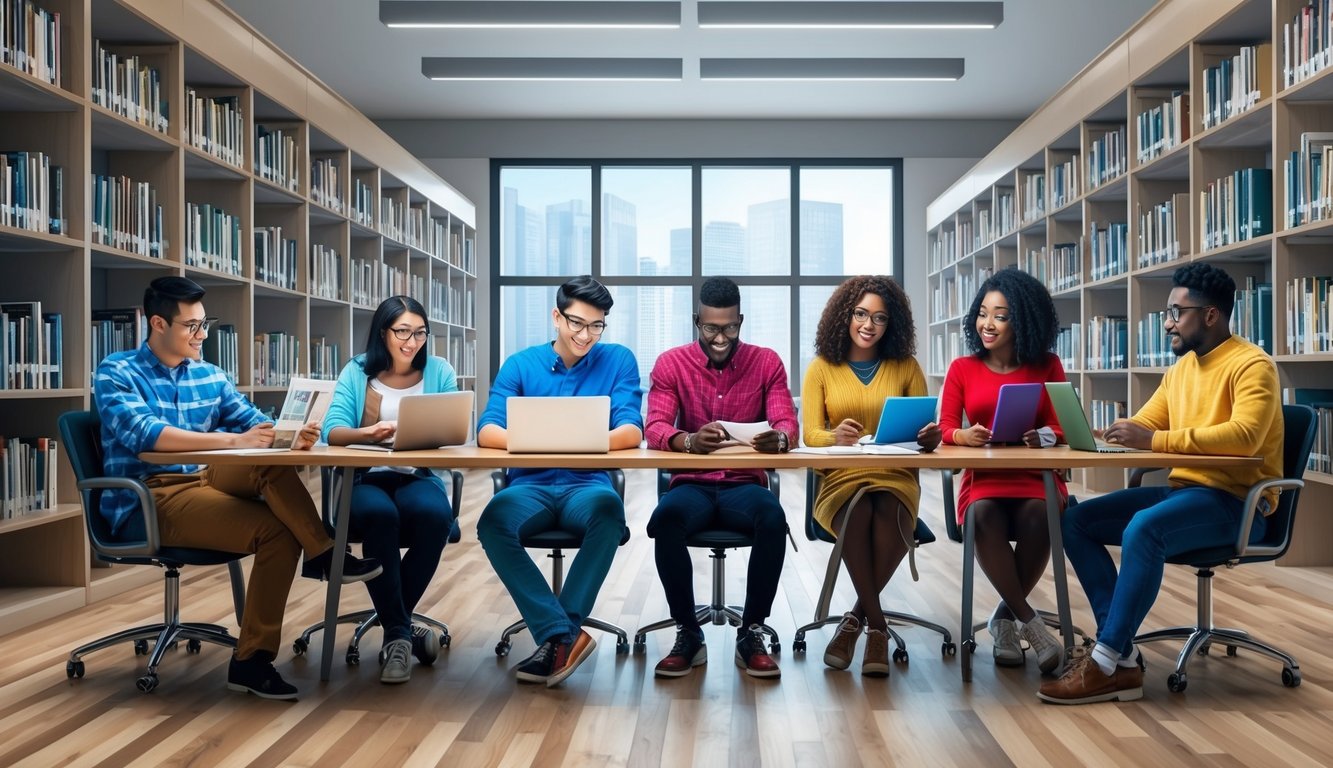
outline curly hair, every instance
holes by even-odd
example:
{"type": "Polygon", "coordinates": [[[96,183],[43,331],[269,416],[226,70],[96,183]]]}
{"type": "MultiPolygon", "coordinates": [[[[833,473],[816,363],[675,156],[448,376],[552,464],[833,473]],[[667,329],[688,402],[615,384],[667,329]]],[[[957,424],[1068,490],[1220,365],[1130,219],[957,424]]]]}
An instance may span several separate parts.
{"type": "Polygon", "coordinates": [[[815,342],[815,353],[830,363],[840,364],[846,361],[852,344],[849,329],[853,310],[866,294],[874,293],[883,300],[890,320],[876,348],[878,358],[899,360],[911,357],[915,354],[916,339],[909,298],[899,284],[892,278],[885,276],[863,276],[850,277],[837,287],[827,302],[817,327],[815,342]]]}
{"type": "Polygon", "coordinates": [[[1016,267],[1010,267],[998,271],[981,284],[963,322],[963,329],[968,348],[979,358],[985,358],[988,354],[977,331],[977,319],[984,297],[994,290],[1004,296],[1009,312],[1010,323],[1015,335],[1014,348],[1020,365],[1042,361],[1047,353],[1053,349],[1059,333],[1059,323],[1057,311],[1048,290],[1034,277],[1016,267]]]}
{"type": "Polygon", "coordinates": [[[1236,285],[1232,277],[1224,269],[1202,262],[1195,262],[1176,269],[1172,277],[1173,287],[1183,287],[1187,289],[1193,300],[1202,301],[1217,308],[1225,318],[1230,318],[1234,307],[1236,285]]]}

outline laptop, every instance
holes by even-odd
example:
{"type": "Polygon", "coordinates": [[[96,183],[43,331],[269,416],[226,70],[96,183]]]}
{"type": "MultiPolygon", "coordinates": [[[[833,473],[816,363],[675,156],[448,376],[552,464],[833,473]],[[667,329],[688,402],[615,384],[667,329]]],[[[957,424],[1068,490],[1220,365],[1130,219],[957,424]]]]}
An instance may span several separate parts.
{"type": "Polygon", "coordinates": [[[509,453],[605,453],[609,452],[610,416],[610,396],[507,397],[506,431],[509,453]]]}
{"type": "Polygon", "coordinates": [[[1071,448],[1075,450],[1104,453],[1143,452],[1139,449],[1109,444],[1095,437],[1071,382],[1046,382],[1045,389],[1050,397],[1066,441],[1071,448]]]}
{"type": "Polygon", "coordinates": [[[1013,383],[1000,386],[997,403],[991,428],[992,436],[991,443],[1021,443],[1024,434],[1034,426],[1044,387],[1039,383],[1013,383]]]}
{"type": "Polygon", "coordinates": [[[885,401],[876,432],[871,439],[862,438],[861,442],[876,444],[916,443],[918,433],[922,427],[936,419],[938,398],[934,396],[889,396],[885,401]]]}
{"type": "Polygon", "coordinates": [[[400,400],[396,433],[391,444],[351,444],[346,447],[365,450],[400,451],[429,449],[461,445],[467,442],[472,422],[474,395],[473,391],[458,391],[454,392],[403,396],[400,400]]]}

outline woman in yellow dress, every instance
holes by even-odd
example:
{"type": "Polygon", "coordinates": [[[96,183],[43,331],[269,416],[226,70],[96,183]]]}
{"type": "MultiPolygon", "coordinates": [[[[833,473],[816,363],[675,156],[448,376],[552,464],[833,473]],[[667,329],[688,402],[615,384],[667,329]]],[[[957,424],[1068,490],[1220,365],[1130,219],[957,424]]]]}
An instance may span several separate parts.
{"type": "MultiPolygon", "coordinates": [[[[836,289],[826,305],[816,332],[816,358],[806,371],[802,391],[802,430],[806,446],[854,445],[863,435],[875,433],[885,398],[892,396],[920,396],[928,394],[924,374],[915,359],[915,333],[908,296],[894,280],[883,276],[850,277],[836,289]]],[[[857,596],[857,603],[842,619],[823,657],[830,668],[849,668],[863,626],[868,637],[861,674],[869,676],[888,676],[888,628],[878,598],[912,544],[920,490],[915,470],[880,468],[849,468],[824,471],[814,510],[816,522],[843,541],[841,555],[857,596]]],[[[933,450],[941,441],[939,425],[933,422],[920,429],[917,438],[924,450],[933,450]]]]}

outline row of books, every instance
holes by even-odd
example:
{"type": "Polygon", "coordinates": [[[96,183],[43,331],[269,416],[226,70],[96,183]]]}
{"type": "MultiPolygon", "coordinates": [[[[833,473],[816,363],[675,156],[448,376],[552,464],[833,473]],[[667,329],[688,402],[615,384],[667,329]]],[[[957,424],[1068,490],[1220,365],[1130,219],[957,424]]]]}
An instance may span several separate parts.
{"type": "Polygon", "coordinates": [[[1298,10],[1290,22],[1283,24],[1283,67],[1284,87],[1289,87],[1307,79],[1327,67],[1333,57],[1333,0],[1312,0],[1308,4],[1298,10]]]}
{"type": "Polygon", "coordinates": [[[0,389],[22,390],[39,389],[60,389],[63,385],[63,336],[62,315],[58,313],[43,313],[39,301],[0,302],[0,389]]]}
{"type": "Polygon", "coordinates": [[[1096,138],[1091,140],[1088,150],[1087,161],[1087,181],[1089,190],[1094,189],[1120,176],[1128,169],[1126,149],[1126,127],[1122,125],[1106,131],[1096,138]]]}
{"type": "Polygon", "coordinates": [[[299,189],[300,161],[295,135],[288,129],[277,128],[270,129],[263,125],[256,125],[256,140],[254,150],[254,172],[262,178],[294,192],[299,189]]]}
{"type": "Polygon", "coordinates": [[[164,239],[163,208],[158,204],[156,191],[146,182],[136,182],[124,176],[113,177],[92,174],[93,207],[91,224],[93,242],[153,258],[163,258],[167,244],[164,239]]]}
{"type": "Polygon", "coordinates": [[[58,447],[56,439],[47,437],[25,438],[0,438],[0,519],[12,519],[29,514],[54,509],[58,502],[58,447]]]}
{"type": "Polygon", "coordinates": [[[51,157],[41,152],[14,151],[0,153],[0,225],[29,231],[61,234],[67,231],[64,219],[63,202],[63,168],[51,164],[51,157]]]}
{"type": "Polygon", "coordinates": [[[1130,357],[1128,351],[1128,319],[1123,316],[1110,316],[1098,315],[1090,318],[1087,326],[1085,366],[1086,370],[1111,370],[1127,368],[1130,357]]]}
{"type": "Polygon", "coordinates": [[[930,363],[930,370],[941,375],[947,371],[947,366],[955,359],[961,356],[964,351],[964,340],[960,331],[955,327],[951,327],[944,333],[931,336],[930,363]]]}
{"type": "Polygon", "coordinates": [[[1273,233],[1272,196],[1272,170],[1265,168],[1245,168],[1209,183],[1200,194],[1199,204],[1200,220],[1200,242],[1205,250],[1224,246],[1273,233]]]}
{"type": "Polygon", "coordinates": [[[255,278],[266,283],[290,290],[297,290],[298,244],[296,240],[283,237],[282,228],[278,226],[257,228],[254,233],[254,258],[255,278]]]}
{"type": "MultiPolygon", "coordinates": [[[[472,293],[446,284],[432,277],[430,281],[430,307],[431,319],[456,325],[474,327],[475,311],[472,293]]],[[[991,270],[981,270],[985,273],[980,279],[984,281],[991,270]]],[[[953,315],[944,315],[950,317],[961,313],[956,311],[953,315]]],[[[969,274],[968,279],[972,279],[969,274]]]]}
{"type": "MultiPolygon", "coordinates": [[[[91,314],[90,332],[91,350],[91,370],[95,371],[102,360],[112,353],[137,349],[146,339],[148,334],[147,320],[140,307],[129,308],[93,310],[91,314]]],[[[214,331],[210,330],[210,337],[214,331]]]]}
{"type": "Polygon", "coordinates": [[[1061,328],[1057,335],[1054,351],[1061,361],[1062,366],[1067,370],[1076,370],[1079,362],[1082,358],[1082,327],[1080,323],[1071,323],[1070,327],[1061,328]]]}
{"type": "Polygon", "coordinates": [[[1137,264],[1141,268],[1176,260],[1192,253],[1191,228],[1189,224],[1189,194],[1177,193],[1146,211],[1139,205],[1137,238],[1138,252],[1137,264]]]}
{"type": "MultiPolygon", "coordinates": [[[[961,219],[956,222],[957,238],[958,247],[964,251],[970,244],[974,242],[974,229],[971,219],[961,219]]],[[[959,258],[965,253],[960,253],[959,258]]]]}
{"type": "Polygon", "coordinates": [[[930,240],[929,247],[930,269],[936,271],[955,262],[961,258],[961,253],[959,249],[956,230],[950,229],[942,229],[930,240]]]}
{"type": "Polygon", "coordinates": [[[1136,115],[1136,156],[1139,164],[1145,164],[1178,146],[1190,137],[1189,94],[1182,90],[1155,92],[1138,90],[1137,95],[1140,99],[1161,98],[1161,103],[1136,115]]]}
{"type": "Polygon", "coordinates": [[[1128,405],[1126,401],[1093,399],[1089,403],[1089,422],[1092,429],[1100,431],[1110,426],[1114,421],[1128,417],[1128,405]]]}
{"type": "Polygon", "coordinates": [[[332,158],[316,158],[312,160],[311,169],[310,196],[313,201],[339,213],[343,211],[338,163],[332,158]]]}
{"type": "Polygon", "coordinates": [[[60,13],[46,10],[29,0],[0,0],[0,62],[53,85],[60,86],[62,82],[61,48],[62,42],[60,13]]]}
{"type": "Polygon", "coordinates": [[[239,385],[239,335],[233,324],[211,325],[208,335],[203,341],[202,352],[203,359],[218,366],[233,385],[239,385]]]}
{"type": "Polygon", "coordinates": [[[300,375],[300,341],[297,336],[279,331],[255,334],[253,349],[253,385],[258,386],[287,386],[293,376],[300,375]]]}
{"type": "Polygon", "coordinates": [[[993,240],[991,212],[989,208],[980,208],[976,210],[974,218],[976,226],[972,242],[972,247],[974,251],[993,240]]]}
{"type": "Polygon", "coordinates": [[[337,300],[343,299],[343,286],[341,260],[337,250],[319,243],[313,243],[311,247],[310,264],[310,295],[337,300]]]}
{"type": "Polygon", "coordinates": [[[168,132],[169,109],[159,70],[147,64],[136,54],[122,54],[104,48],[101,41],[93,40],[91,98],[93,102],[130,120],[162,133],[168,132]]]}
{"type": "Polygon", "coordinates": [[[1039,249],[1030,250],[1020,256],[1019,267],[1040,281],[1053,293],[1077,287],[1083,280],[1083,270],[1082,255],[1084,237],[1077,242],[1053,244],[1049,249],[1044,246],[1039,249]]]}
{"type": "Polygon", "coordinates": [[[1283,161],[1286,185],[1283,191],[1283,208],[1285,212],[1285,227],[1293,227],[1324,219],[1333,214],[1333,184],[1327,171],[1333,164],[1333,132],[1306,132],[1301,134],[1299,149],[1290,153],[1289,157],[1283,161]]]}
{"type": "Polygon", "coordinates": [[[1137,323],[1137,344],[1135,358],[1136,365],[1143,367],[1168,367],[1174,362],[1175,356],[1170,347],[1170,338],[1163,332],[1167,314],[1165,310],[1151,311],[1137,323]]]}
{"type": "Polygon", "coordinates": [[[1028,173],[1024,181],[1022,219],[1024,225],[1044,216],[1046,211],[1046,178],[1044,172],[1028,173]]]}
{"type": "Polygon", "coordinates": [[[1051,204],[1052,209],[1058,209],[1071,202],[1079,196],[1079,156],[1076,154],[1064,162],[1052,165],[1050,169],[1051,178],[1049,187],[1051,204]]]}
{"type": "Polygon", "coordinates": [[[466,339],[456,336],[451,336],[449,340],[448,358],[459,376],[476,377],[476,339],[466,339]]]}
{"type": "Polygon", "coordinates": [[[1287,282],[1285,289],[1286,325],[1286,354],[1291,355],[1320,353],[1333,351],[1333,277],[1329,276],[1297,277],[1287,282]]]}
{"type": "Polygon", "coordinates": [[[213,96],[201,95],[193,88],[187,86],[185,92],[185,134],[190,145],[233,166],[244,167],[244,120],[239,97],[232,95],[213,96]]]}
{"type": "Polygon", "coordinates": [[[1096,221],[1089,223],[1089,233],[1090,279],[1094,281],[1128,272],[1127,246],[1128,242],[1128,224],[1123,222],[1111,222],[1100,228],[1096,221]]]}
{"type": "Polygon", "coordinates": [[[1272,82],[1272,66],[1273,56],[1271,43],[1263,42],[1252,45],[1241,46],[1237,54],[1228,58],[1224,58],[1215,66],[1206,68],[1203,73],[1203,101],[1202,124],[1205,129],[1215,126],[1250,109],[1264,96],[1265,84],[1272,82]]]}
{"type": "Polygon", "coordinates": [[[1257,281],[1252,277],[1247,277],[1242,287],[1237,288],[1230,326],[1232,331],[1255,344],[1271,355],[1274,350],[1273,313],[1273,288],[1271,283],[1257,281]]]}
{"type": "Polygon", "coordinates": [[[1011,232],[1016,228],[1017,224],[1015,213],[1015,196],[1012,188],[996,189],[995,202],[995,215],[996,237],[1002,236],[1011,232]]]}
{"type": "Polygon", "coordinates": [[[242,275],[242,239],[240,218],[210,204],[186,203],[186,242],[185,263],[189,266],[204,268],[235,275],[242,275]]]}
{"type": "Polygon", "coordinates": [[[317,379],[335,380],[341,371],[343,360],[338,343],[329,341],[323,336],[311,338],[310,343],[311,360],[310,367],[310,377],[317,379]]]}
{"type": "MultiPolygon", "coordinates": [[[[978,285],[993,275],[993,268],[978,266],[975,273],[969,270],[961,270],[955,275],[945,278],[934,290],[934,300],[931,305],[936,309],[931,321],[939,321],[964,314],[971,305],[978,285]]],[[[447,306],[449,321],[464,324],[456,318],[452,311],[452,303],[447,306]]],[[[462,293],[459,289],[451,287],[448,292],[450,297],[462,293]]]]}
{"type": "Polygon", "coordinates": [[[367,227],[374,227],[374,190],[359,179],[353,179],[353,183],[351,203],[351,218],[357,223],[367,227]]]}
{"type": "Polygon", "coordinates": [[[388,197],[380,197],[380,233],[389,238],[396,241],[443,258],[444,234],[447,228],[443,223],[435,221],[427,222],[427,209],[423,206],[409,206],[388,197]]]}
{"type": "Polygon", "coordinates": [[[351,303],[366,306],[376,306],[388,296],[404,294],[407,288],[406,273],[401,268],[380,262],[360,259],[352,259],[351,264],[349,284],[351,303]]]}

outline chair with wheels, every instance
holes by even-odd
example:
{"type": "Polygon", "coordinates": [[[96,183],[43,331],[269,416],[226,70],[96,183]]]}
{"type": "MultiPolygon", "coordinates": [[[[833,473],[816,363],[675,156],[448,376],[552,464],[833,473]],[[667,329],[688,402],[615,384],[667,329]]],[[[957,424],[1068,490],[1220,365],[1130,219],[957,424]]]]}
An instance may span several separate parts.
{"type": "Polygon", "coordinates": [[[245,585],[239,562],[246,554],[191,548],[162,546],[155,505],[148,487],[137,479],[104,476],[99,417],[95,411],[70,411],[59,416],[59,429],[78,484],[91,549],[98,559],[108,563],[130,565],[148,565],[164,569],[164,608],[162,622],[123,630],[80,646],[70,653],[66,666],[67,677],[82,678],[85,673],[83,655],[124,642],[132,642],[135,655],[149,655],[146,671],[136,679],[136,688],[145,693],[153,691],[159,683],[157,670],[166,652],[184,638],[188,653],[199,653],[205,641],[235,650],[238,641],[225,626],[213,624],[180,621],[179,571],[183,566],[228,565],[238,626],[242,617],[245,585]],[[99,508],[101,492],[109,489],[124,489],[137,493],[144,536],[132,539],[113,535],[99,508]],[[154,641],[150,654],[149,639],[154,641]]]}
{"type": "MultiPolygon", "coordinates": [[[[806,477],[805,532],[806,538],[812,541],[825,541],[833,544],[821,592],[813,621],[797,629],[793,644],[793,651],[803,653],[807,650],[806,633],[814,629],[839,623],[842,619],[841,615],[831,616],[829,611],[832,595],[841,566],[841,540],[828,533],[814,519],[814,504],[821,482],[820,473],[808,469],[806,477]]],[[[954,656],[958,650],[948,628],[913,614],[882,609],[888,625],[888,630],[896,646],[891,656],[894,662],[904,663],[910,660],[904,639],[894,630],[894,626],[913,625],[939,633],[942,637],[941,655],[954,656]]],[[[915,545],[919,546],[936,541],[935,534],[918,514],[913,534],[915,545]]]]}
{"type": "MultiPolygon", "coordinates": [[[[1136,644],[1168,639],[1185,639],[1175,667],[1166,680],[1170,691],[1183,692],[1187,686],[1187,666],[1192,656],[1207,656],[1214,643],[1225,645],[1227,656],[1235,656],[1239,647],[1262,654],[1282,663],[1281,682],[1288,687],[1298,687],[1301,682],[1300,666],[1291,655],[1276,647],[1260,641],[1244,629],[1216,627],[1214,621],[1212,579],[1217,568],[1273,561],[1284,555],[1291,544],[1294,520],[1305,473],[1316,435],[1317,421],[1315,412],[1309,405],[1282,405],[1284,425],[1283,474],[1281,478],[1258,483],[1250,488],[1244,503],[1242,521],[1235,545],[1189,551],[1167,558],[1168,563],[1187,566],[1196,570],[1197,582],[1196,625],[1166,628],[1142,633],[1133,639],[1136,644]],[[1265,534],[1260,541],[1250,545],[1249,536],[1262,494],[1273,489],[1280,491],[1276,510],[1267,517],[1265,534]]],[[[1139,486],[1145,474],[1156,469],[1137,469],[1132,471],[1129,486],[1139,486]]]]}
{"type": "MultiPolygon", "coordinates": [[[[372,608],[342,614],[337,617],[337,624],[355,624],[356,628],[345,653],[346,664],[354,666],[360,663],[359,643],[369,630],[379,625],[378,613],[372,608]]],[[[325,524],[331,527],[335,524],[337,501],[342,485],[341,472],[331,467],[321,467],[322,512],[325,524]]],[[[461,540],[461,530],[458,523],[458,512],[462,497],[464,475],[456,470],[449,470],[451,483],[449,501],[455,515],[447,541],[454,544],[461,540]]],[[[411,619],[413,624],[427,627],[438,633],[440,647],[445,650],[451,646],[451,635],[446,624],[424,614],[413,612],[411,619]]],[[[306,628],[293,643],[293,652],[298,656],[304,655],[310,646],[313,634],[324,629],[324,622],[320,621],[306,628]]]]}
{"type": "MultiPolygon", "coordinates": [[[[741,606],[727,605],[725,597],[725,571],[726,549],[751,548],[754,542],[751,534],[718,528],[705,530],[689,535],[686,539],[686,547],[710,549],[712,564],[712,593],[710,604],[696,604],[696,617],[700,625],[706,624],[740,626],[743,619],[741,606]]],[[[675,620],[668,617],[638,628],[635,633],[633,647],[635,653],[645,653],[647,633],[657,630],[676,626],[675,620]]],[[[777,654],[781,648],[777,632],[767,624],[760,624],[761,631],[770,638],[769,646],[771,653],[777,654]]],[[[670,488],[671,472],[659,469],[657,479],[657,492],[659,499],[670,488]]],[[[777,471],[766,469],[767,487],[775,496],[780,498],[780,481],[777,471]]]]}
{"type": "MultiPolygon", "coordinates": [[[[555,528],[520,537],[520,544],[527,549],[548,549],[551,562],[551,590],[557,597],[560,593],[563,583],[563,550],[580,548],[583,538],[581,534],[555,528]]],[[[617,639],[616,654],[628,654],[630,647],[626,630],[605,620],[590,616],[583,620],[583,626],[614,634],[617,639]]],[[[527,628],[526,622],[521,618],[504,629],[495,647],[495,654],[500,657],[507,656],[512,646],[511,636],[527,628]]],[[[623,502],[625,495],[625,475],[621,469],[610,469],[608,473],[615,491],[623,502]]],[[[495,494],[507,487],[507,472],[498,468],[492,472],[495,494]]],[[[622,546],[629,541],[630,531],[625,527],[618,545],[622,546]]]]}

